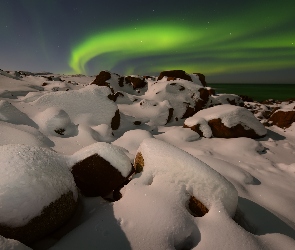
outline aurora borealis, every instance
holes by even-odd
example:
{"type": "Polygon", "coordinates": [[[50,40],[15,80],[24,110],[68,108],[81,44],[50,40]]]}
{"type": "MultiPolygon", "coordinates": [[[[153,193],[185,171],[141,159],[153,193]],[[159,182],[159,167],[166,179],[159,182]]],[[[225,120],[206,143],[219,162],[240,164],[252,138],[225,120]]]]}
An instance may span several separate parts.
{"type": "Polygon", "coordinates": [[[7,70],[51,71],[57,73],[87,74],[94,75],[105,69],[121,74],[157,75],[161,70],[182,69],[190,73],[200,72],[213,82],[270,82],[295,83],[295,18],[294,14],[295,2],[291,0],[277,2],[263,1],[189,1],[138,1],[132,0],[120,1],[77,1],[64,0],[60,1],[14,0],[5,2],[1,6],[1,17],[0,68],[7,70]]]}

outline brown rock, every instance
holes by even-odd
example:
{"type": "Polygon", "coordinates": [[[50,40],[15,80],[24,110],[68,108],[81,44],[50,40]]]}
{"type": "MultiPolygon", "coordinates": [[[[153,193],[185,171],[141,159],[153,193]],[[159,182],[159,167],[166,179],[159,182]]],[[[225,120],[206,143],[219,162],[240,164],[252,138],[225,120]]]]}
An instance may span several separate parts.
{"type": "Polygon", "coordinates": [[[171,81],[178,79],[175,77],[169,77],[168,76],[167,81],[173,80],[171,81]]]}
{"type": "Polygon", "coordinates": [[[197,90],[200,92],[200,98],[202,98],[198,100],[195,105],[195,113],[203,109],[204,107],[207,103],[209,99],[209,91],[205,88],[201,88],[197,90]]]}
{"type": "Polygon", "coordinates": [[[161,80],[164,76],[169,77],[178,78],[190,81],[192,81],[191,77],[187,74],[186,73],[185,71],[181,70],[172,70],[168,71],[162,71],[159,76],[158,79],[159,80],[161,80]]]}
{"type": "Polygon", "coordinates": [[[208,208],[202,203],[193,196],[191,196],[189,202],[188,206],[189,208],[189,212],[195,217],[201,217],[205,215],[205,214],[209,212],[208,208]]]}
{"type": "Polygon", "coordinates": [[[147,83],[145,80],[146,79],[142,79],[138,77],[128,76],[126,77],[125,78],[125,82],[132,85],[134,90],[135,89],[136,89],[145,87],[147,83]]]}
{"type": "Polygon", "coordinates": [[[167,120],[167,123],[166,124],[170,122],[171,121],[173,116],[174,110],[173,108],[169,108],[168,112],[169,112],[167,120]]]}
{"type": "Polygon", "coordinates": [[[191,127],[190,127],[185,124],[184,123],[183,128],[189,128],[194,131],[197,132],[202,138],[204,136],[202,131],[200,129],[200,124],[197,124],[191,127]]]}
{"type": "Polygon", "coordinates": [[[254,139],[263,137],[264,135],[263,136],[259,136],[253,129],[249,128],[250,129],[246,129],[240,124],[235,125],[237,126],[229,127],[231,128],[225,126],[220,118],[216,119],[213,119],[209,121],[208,122],[209,126],[211,127],[212,133],[214,137],[223,138],[231,138],[246,137],[254,139]]]}
{"type": "Polygon", "coordinates": [[[139,151],[136,155],[134,162],[134,165],[135,173],[139,173],[143,171],[144,163],[144,159],[141,153],[139,151]]]}
{"type": "Polygon", "coordinates": [[[294,121],[295,123],[295,110],[285,111],[279,110],[275,112],[274,112],[268,120],[268,123],[275,125],[281,128],[287,128],[291,126],[294,121]]]}
{"type": "Polygon", "coordinates": [[[0,225],[0,234],[5,237],[17,240],[25,244],[29,244],[47,235],[59,227],[63,224],[72,216],[75,211],[77,206],[77,202],[74,197],[73,193],[71,191],[66,194],[64,194],[58,199],[43,209],[40,215],[36,217],[29,221],[26,225],[18,227],[13,228],[6,225],[0,225]]]}
{"type": "Polygon", "coordinates": [[[112,119],[111,123],[111,127],[113,130],[117,130],[119,128],[120,124],[120,114],[119,110],[116,110],[114,117],[112,119]]]}
{"type": "Polygon", "coordinates": [[[100,86],[106,86],[110,87],[110,84],[106,82],[107,80],[111,79],[111,75],[110,72],[106,71],[101,71],[96,77],[96,79],[90,84],[94,84],[100,86]]]}
{"type": "Polygon", "coordinates": [[[77,186],[85,196],[91,196],[89,197],[98,196],[105,196],[112,192],[112,191],[120,186],[127,179],[121,173],[106,160],[97,154],[94,154],[79,162],[75,164],[72,168],[72,173],[74,177],[77,186]]]}
{"type": "Polygon", "coordinates": [[[250,97],[246,95],[239,95],[243,101],[250,102],[254,102],[253,98],[250,97]]]}
{"type": "Polygon", "coordinates": [[[204,75],[200,73],[192,73],[198,76],[200,81],[204,87],[207,87],[207,84],[205,80],[205,75],[204,75]]]}

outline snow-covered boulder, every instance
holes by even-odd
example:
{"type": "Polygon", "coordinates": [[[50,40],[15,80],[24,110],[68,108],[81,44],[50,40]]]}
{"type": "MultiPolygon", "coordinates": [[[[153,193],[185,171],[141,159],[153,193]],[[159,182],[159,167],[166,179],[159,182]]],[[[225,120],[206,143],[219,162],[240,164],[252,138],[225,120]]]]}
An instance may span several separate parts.
{"type": "Polygon", "coordinates": [[[140,164],[143,171],[135,175],[132,180],[122,190],[123,196],[120,200],[114,203],[114,211],[115,217],[119,220],[121,227],[129,241],[132,249],[191,249],[199,243],[200,235],[194,216],[202,216],[207,212],[213,209],[231,216],[235,215],[238,199],[238,194],[233,185],[217,172],[201,161],[189,154],[167,143],[153,138],[149,138],[144,140],[139,147],[135,161],[136,165],[140,164]]]}
{"type": "MultiPolygon", "coordinates": [[[[111,94],[111,90],[107,87],[99,87],[95,85],[90,85],[78,90],[53,92],[47,93],[43,95],[36,100],[31,103],[33,105],[37,107],[42,111],[50,107],[56,107],[65,111],[69,116],[72,122],[76,124],[80,124],[87,123],[92,126],[96,126],[102,124],[106,124],[111,125],[113,118],[119,120],[114,116],[118,116],[118,109],[116,104],[107,97],[111,94]]],[[[115,125],[113,129],[117,129],[118,124],[115,125]]]]}
{"type": "Polygon", "coordinates": [[[22,112],[11,104],[11,103],[5,100],[0,100],[0,120],[3,121],[15,124],[23,124],[31,126],[36,128],[37,126],[26,114],[22,112]]]}
{"type": "Polygon", "coordinates": [[[244,105],[244,103],[241,97],[237,95],[233,94],[218,94],[210,96],[210,99],[208,103],[208,106],[213,106],[225,104],[229,104],[243,107],[244,105]]]}
{"type": "Polygon", "coordinates": [[[166,78],[167,81],[181,79],[188,81],[193,82],[201,86],[206,86],[205,77],[203,74],[199,73],[189,74],[182,70],[170,70],[166,71],[162,71],[158,77],[157,80],[162,80],[160,79],[166,78]]]}
{"type": "Polygon", "coordinates": [[[233,138],[239,137],[258,138],[265,136],[267,132],[263,124],[259,122],[252,113],[245,108],[226,104],[205,109],[200,111],[193,116],[185,120],[184,127],[188,127],[190,128],[204,137],[208,137],[233,138]]]}
{"type": "Polygon", "coordinates": [[[292,104],[287,105],[282,108],[275,111],[270,117],[267,122],[267,123],[271,125],[275,125],[281,128],[287,128],[291,126],[295,121],[295,103],[290,103],[292,104]]]}
{"type": "Polygon", "coordinates": [[[78,195],[75,183],[66,163],[65,159],[49,149],[24,145],[13,144],[0,146],[0,213],[0,235],[9,238],[16,239],[23,243],[29,243],[49,233],[61,225],[70,218],[76,208],[78,195]]]}
{"type": "Polygon", "coordinates": [[[127,155],[119,148],[108,143],[103,142],[99,142],[93,144],[78,151],[69,158],[69,164],[77,186],[85,196],[106,196],[126,181],[133,169],[130,161],[127,155]]]}
{"type": "Polygon", "coordinates": [[[151,100],[161,102],[168,101],[171,106],[173,110],[173,119],[177,120],[191,116],[201,109],[206,105],[209,98],[209,92],[207,89],[200,86],[192,82],[185,80],[180,79],[176,80],[167,81],[164,77],[162,80],[159,80],[150,85],[146,93],[145,94],[145,98],[151,100]]]}
{"type": "Polygon", "coordinates": [[[44,111],[39,113],[35,118],[35,120],[39,126],[41,132],[48,135],[64,137],[69,137],[74,136],[78,134],[78,126],[73,123],[70,118],[68,114],[63,110],[56,107],[51,107],[53,108],[48,108],[44,111]]]}
{"type": "MultiPolygon", "coordinates": [[[[138,94],[142,92],[139,90],[143,88],[147,85],[147,82],[145,78],[137,75],[125,76],[126,77],[107,71],[101,71],[96,77],[94,81],[89,84],[94,84],[100,86],[105,86],[109,87],[112,91],[114,93],[118,91],[123,91],[127,93],[134,94],[138,94]]],[[[146,87],[143,92],[141,93],[144,93],[146,89],[146,87]]]]}

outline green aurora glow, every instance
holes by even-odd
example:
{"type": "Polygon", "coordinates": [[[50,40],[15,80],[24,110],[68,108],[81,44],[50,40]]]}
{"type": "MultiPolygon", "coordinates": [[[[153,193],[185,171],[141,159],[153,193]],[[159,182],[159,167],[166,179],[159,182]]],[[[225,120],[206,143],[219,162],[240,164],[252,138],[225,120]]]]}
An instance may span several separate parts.
{"type": "Polygon", "coordinates": [[[124,74],[143,74],[147,72],[157,72],[170,69],[182,69],[192,73],[198,71],[208,75],[231,72],[247,72],[265,70],[270,70],[295,67],[295,36],[293,31],[282,29],[293,17],[292,10],[285,6],[285,12],[281,15],[277,15],[277,10],[274,6],[268,6],[267,10],[259,8],[246,11],[243,15],[226,18],[217,18],[211,23],[197,22],[178,23],[157,21],[152,22],[144,22],[136,26],[132,25],[90,35],[75,45],[72,49],[69,64],[75,73],[86,73],[89,62],[95,63],[98,68],[112,70],[119,66],[124,69],[124,74]],[[261,11],[267,12],[268,18],[262,18],[261,11]]]}

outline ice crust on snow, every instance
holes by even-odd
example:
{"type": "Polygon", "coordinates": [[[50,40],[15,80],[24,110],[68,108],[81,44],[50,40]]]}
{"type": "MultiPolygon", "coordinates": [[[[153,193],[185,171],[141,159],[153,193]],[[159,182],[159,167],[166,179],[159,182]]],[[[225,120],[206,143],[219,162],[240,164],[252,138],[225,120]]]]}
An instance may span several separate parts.
{"type": "Polygon", "coordinates": [[[224,207],[227,212],[230,216],[233,216],[236,210],[237,204],[237,192],[233,185],[222,176],[206,164],[189,154],[169,144],[159,140],[151,138],[152,139],[145,139],[138,148],[138,152],[142,153],[144,160],[144,169],[141,178],[148,178],[152,176],[159,178],[163,178],[167,183],[172,182],[176,184],[180,190],[182,189],[199,199],[210,211],[211,206],[224,207]]]}
{"type": "Polygon", "coordinates": [[[238,107],[233,105],[223,104],[225,105],[221,105],[205,109],[198,112],[193,116],[186,119],[185,122],[186,125],[191,127],[197,124],[201,124],[200,128],[203,132],[205,137],[211,137],[212,134],[211,129],[207,123],[207,122],[211,120],[220,118],[222,122],[225,126],[230,128],[237,125],[237,124],[241,123],[244,127],[253,129],[257,134],[262,136],[266,134],[266,130],[264,126],[259,122],[251,112],[246,109],[242,107],[238,107]]]}
{"type": "Polygon", "coordinates": [[[35,147],[26,145],[11,144],[0,146],[0,205],[0,223],[9,226],[22,226],[41,213],[42,209],[59,198],[64,194],[71,191],[77,200],[77,192],[73,177],[68,168],[64,159],[56,153],[46,148],[35,147]]]}
{"type": "Polygon", "coordinates": [[[98,142],[81,149],[81,150],[75,153],[71,156],[68,157],[68,162],[70,166],[72,166],[78,162],[86,158],[95,154],[97,154],[106,160],[122,174],[122,176],[127,177],[130,173],[131,169],[131,165],[130,160],[126,154],[119,148],[118,147],[105,142],[98,142]]]}

